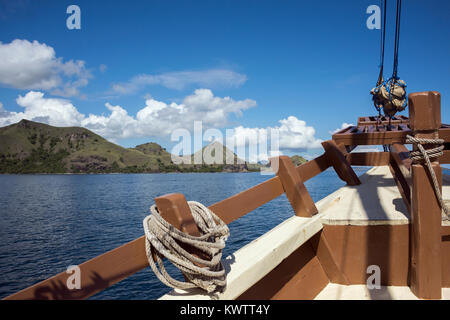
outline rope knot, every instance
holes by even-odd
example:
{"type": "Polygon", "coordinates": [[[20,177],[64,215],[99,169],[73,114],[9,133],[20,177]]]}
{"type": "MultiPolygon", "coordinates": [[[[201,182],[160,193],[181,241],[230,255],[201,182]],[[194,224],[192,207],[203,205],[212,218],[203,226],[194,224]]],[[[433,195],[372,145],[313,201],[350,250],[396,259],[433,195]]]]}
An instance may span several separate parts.
{"type": "Polygon", "coordinates": [[[146,252],[149,264],[153,271],[160,281],[172,288],[187,289],[198,287],[203,289],[209,293],[216,291],[222,291],[226,285],[226,274],[221,260],[222,250],[229,235],[229,228],[219,217],[201,203],[193,201],[188,201],[191,212],[200,232],[200,237],[192,236],[177,229],[168,223],[165,219],[161,217],[155,204],[150,208],[151,214],[145,218],[143,222],[146,239],[146,252]],[[171,277],[165,268],[162,257],[166,258],[182,272],[188,282],[178,281],[171,277]],[[186,244],[202,253],[201,257],[196,256],[183,249],[182,244],[186,244]],[[154,261],[152,256],[155,256],[159,269],[154,261]]]}
{"type": "Polygon", "coordinates": [[[426,163],[426,157],[431,161],[438,158],[443,155],[444,145],[443,147],[444,139],[432,139],[418,138],[407,135],[406,143],[410,143],[417,146],[418,150],[409,152],[410,157],[414,163],[426,163]],[[425,149],[423,145],[439,145],[434,148],[425,149]]]}
{"type": "Polygon", "coordinates": [[[439,183],[437,179],[436,174],[432,167],[431,159],[436,159],[443,155],[444,145],[443,146],[444,140],[442,139],[432,139],[418,138],[408,135],[407,135],[406,143],[410,143],[416,146],[418,150],[409,152],[410,157],[414,163],[421,163],[425,164],[429,172],[432,179],[432,183],[434,188],[435,194],[442,210],[442,216],[444,220],[450,220],[450,215],[449,217],[450,209],[446,205],[443,199],[439,183]],[[440,145],[430,149],[425,149],[423,145],[440,145]]]}

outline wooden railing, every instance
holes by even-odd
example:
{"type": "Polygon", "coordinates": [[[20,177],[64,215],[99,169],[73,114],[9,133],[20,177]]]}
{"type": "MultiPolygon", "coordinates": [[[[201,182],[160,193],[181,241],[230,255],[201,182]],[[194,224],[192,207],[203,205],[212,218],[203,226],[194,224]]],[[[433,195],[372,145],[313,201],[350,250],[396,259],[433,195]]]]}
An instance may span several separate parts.
{"type": "MultiPolygon", "coordinates": [[[[296,215],[310,217],[318,211],[303,183],[316,176],[333,165],[342,179],[350,184],[358,184],[359,180],[341,150],[332,140],[323,143],[326,152],[320,156],[299,166],[295,167],[290,159],[285,156],[271,159],[272,163],[278,161],[278,168],[277,176],[208,207],[228,224],[285,193],[291,204],[296,215]]],[[[75,290],[69,290],[66,285],[69,274],[63,272],[7,297],[6,299],[85,299],[103,290],[148,266],[148,262],[145,252],[145,238],[141,237],[79,265],[81,277],[81,289],[75,290]]],[[[154,199],[164,218],[185,232],[192,232],[187,226],[192,225],[189,220],[190,212],[187,216],[182,202],[187,200],[169,195],[154,199]],[[173,212],[169,212],[171,208],[175,208],[173,212]]]]}
{"type": "MultiPolygon", "coordinates": [[[[277,163],[277,175],[270,179],[251,188],[212,205],[209,208],[228,224],[285,193],[296,215],[304,217],[310,217],[317,213],[317,209],[306,188],[304,183],[332,166],[339,177],[349,185],[359,185],[360,181],[351,166],[382,166],[389,165],[402,196],[412,216],[413,229],[417,234],[412,233],[413,253],[415,268],[419,270],[414,279],[417,288],[414,292],[420,297],[431,297],[436,297],[435,281],[430,285],[424,277],[424,272],[430,271],[423,262],[424,256],[421,250],[431,244],[434,249],[437,245],[435,237],[426,236],[438,226],[435,218],[432,222],[432,228],[425,230],[418,227],[418,223],[430,225],[422,221],[427,218],[422,207],[429,204],[429,201],[419,200],[418,192],[430,193],[431,187],[428,179],[424,175],[425,169],[420,165],[412,165],[405,146],[396,142],[404,142],[406,134],[411,134],[412,129],[381,133],[368,132],[365,139],[361,135],[355,140],[352,135],[322,142],[325,153],[314,159],[296,167],[288,157],[284,156],[271,159],[272,164],[277,163]],[[380,144],[391,143],[390,152],[348,153],[358,144],[368,145],[376,142],[380,144]],[[412,171],[412,184],[410,176],[412,171]]],[[[70,275],[63,272],[7,297],[6,299],[85,299],[137,272],[148,266],[145,250],[145,237],[140,237],[117,248],[85,262],[79,265],[81,273],[81,289],[71,290],[67,288],[66,281],[70,275]]],[[[195,234],[197,231],[184,196],[177,194],[172,194],[154,199],[163,217],[184,232],[195,234]]],[[[410,110],[416,111],[416,117],[412,117],[411,121],[420,120],[420,108],[425,106],[424,110],[434,109],[438,108],[440,113],[440,100],[432,99],[437,93],[427,93],[410,94],[410,110]]],[[[435,216],[438,208],[432,198],[430,206],[435,216]]],[[[449,163],[450,155],[446,152],[440,160],[449,163]]],[[[433,266],[439,262],[434,256],[433,266]]],[[[442,135],[447,136],[447,131],[442,135]]]]}

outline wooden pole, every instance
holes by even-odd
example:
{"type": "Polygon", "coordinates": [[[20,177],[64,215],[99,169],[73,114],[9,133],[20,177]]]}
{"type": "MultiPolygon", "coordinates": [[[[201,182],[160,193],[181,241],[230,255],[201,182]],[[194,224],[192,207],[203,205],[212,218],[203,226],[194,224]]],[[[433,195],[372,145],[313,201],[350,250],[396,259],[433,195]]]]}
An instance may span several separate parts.
{"type": "Polygon", "coordinates": [[[291,159],[287,156],[282,156],[270,159],[271,165],[274,169],[278,166],[277,174],[280,179],[287,197],[296,215],[303,217],[310,217],[316,214],[318,211],[314,203],[294,165],[291,159]]]}
{"type": "Polygon", "coordinates": [[[194,220],[192,215],[188,204],[183,194],[176,193],[172,193],[159,197],[155,198],[155,203],[162,218],[181,231],[194,236],[199,236],[200,234],[199,230],[194,220]]]}
{"type": "MultiPolygon", "coordinates": [[[[183,232],[193,236],[200,236],[200,232],[194,219],[188,204],[183,194],[177,193],[174,193],[155,198],[155,203],[162,218],[163,218],[173,226],[183,232]]],[[[207,260],[211,258],[205,253],[195,248],[184,243],[179,242],[179,245],[184,249],[194,255],[202,259],[207,260]]],[[[156,261],[155,257],[152,258],[156,261]]],[[[202,266],[196,263],[194,263],[197,265],[202,266]]]]}
{"type": "MultiPolygon", "coordinates": [[[[411,272],[410,284],[412,292],[418,297],[424,299],[440,299],[442,283],[441,248],[441,209],[433,188],[431,177],[425,164],[412,164],[411,219],[411,272]]],[[[441,125],[440,94],[436,92],[421,92],[409,94],[410,127],[416,138],[429,138],[434,139],[438,138],[438,131],[441,125]]],[[[442,191],[442,174],[439,162],[435,160],[432,164],[442,191]]]]}
{"type": "Polygon", "coordinates": [[[343,145],[337,145],[335,141],[331,140],[321,142],[324,149],[329,162],[333,167],[341,180],[345,181],[348,185],[353,186],[359,185],[361,183],[358,177],[347,160],[344,152],[345,148],[343,145]]]}

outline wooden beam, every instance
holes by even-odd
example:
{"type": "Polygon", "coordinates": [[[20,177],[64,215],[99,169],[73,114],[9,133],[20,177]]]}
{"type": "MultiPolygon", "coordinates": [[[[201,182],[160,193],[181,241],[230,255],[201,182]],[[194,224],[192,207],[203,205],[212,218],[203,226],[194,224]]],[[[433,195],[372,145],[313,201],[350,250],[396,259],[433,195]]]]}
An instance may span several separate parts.
{"type": "Polygon", "coordinates": [[[311,243],[312,247],[330,282],[340,284],[349,285],[350,283],[345,274],[340,269],[336,259],[329,243],[327,239],[323,230],[319,233],[318,233],[311,238],[311,243]]]}
{"type": "MultiPolygon", "coordinates": [[[[412,167],[412,190],[411,213],[412,224],[411,241],[411,291],[420,298],[429,299],[441,299],[442,275],[441,248],[441,209],[434,191],[430,174],[424,164],[414,163],[412,167]]],[[[440,94],[436,92],[422,92],[409,94],[410,125],[415,137],[426,138],[438,138],[438,130],[441,126],[440,94]]],[[[442,175],[441,168],[438,162],[434,161],[432,165],[442,191],[442,175]]]]}
{"type": "MultiPolygon", "coordinates": [[[[346,146],[359,145],[385,145],[397,143],[404,144],[406,143],[406,135],[409,134],[410,135],[414,133],[408,129],[403,130],[384,131],[367,132],[363,131],[353,132],[350,129],[342,133],[336,133],[332,135],[332,139],[338,144],[342,144],[346,146]]],[[[450,127],[443,127],[438,130],[439,138],[443,139],[447,142],[450,142],[450,127]]],[[[398,128],[406,128],[399,124],[398,128]]]]}
{"type": "MultiPolygon", "coordinates": [[[[184,195],[179,193],[174,193],[155,198],[155,203],[158,211],[162,218],[164,219],[174,227],[179,230],[187,234],[197,237],[201,235],[200,231],[193,217],[188,203],[186,200],[184,195]]],[[[182,248],[188,252],[204,260],[210,260],[211,257],[202,251],[196,248],[181,242],[176,241],[182,248]]],[[[157,257],[153,256],[155,262],[157,257]]],[[[203,265],[197,264],[198,266],[203,267],[203,265]]],[[[187,277],[185,277],[186,281],[187,277]]]]}
{"type": "Polygon", "coordinates": [[[442,164],[450,164],[450,150],[445,150],[443,151],[444,155],[439,158],[439,162],[442,164]]]}
{"type": "Polygon", "coordinates": [[[272,168],[276,169],[277,174],[280,179],[287,197],[296,215],[303,217],[310,217],[317,213],[318,211],[314,203],[294,165],[289,156],[281,156],[279,157],[271,158],[270,160],[272,168]]]}
{"type": "Polygon", "coordinates": [[[392,144],[390,150],[390,157],[391,161],[395,161],[395,162],[400,170],[401,170],[402,174],[406,177],[410,176],[411,167],[412,163],[411,159],[409,157],[409,151],[404,145],[400,144],[392,144]]]}
{"type": "Polygon", "coordinates": [[[381,166],[388,165],[390,160],[390,156],[388,152],[357,152],[355,153],[348,153],[346,156],[347,161],[352,165],[359,166],[381,166]]]}
{"type": "Polygon", "coordinates": [[[183,194],[177,193],[172,193],[159,197],[155,198],[155,203],[159,213],[164,219],[177,229],[194,236],[199,236],[200,232],[194,219],[192,215],[188,204],[183,194]]]}
{"type": "Polygon", "coordinates": [[[332,140],[325,141],[321,143],[324,148],[326,155],[330,164],[331,164],[337,173],[341,180],[345,181],[350,186],[362,184],[356,174],[351,167],[344,154],[338,145],[332,140]]]}
{"type": "Polygon", "coordinates": [[[63,272],[20,291],[5,298],[5,300],[60,300],[85,299],[103,290],[148,266],[148,262],[145,250],[145,237],[141,237],[117,248],[85,262],[79,265],[81,278],[81,289],[77,289],[69,290],[66,284],[70,274],[63,272]]]}
{"type": "Polygon", "coordinates": [[[314,159],[302,164],[301,165],[296,167],[296,170],[301,178],[305,182],[319,174],[329,168],[332,165],[330,165],[326,155],[322,153],[322,155],[314,159]]]}
{"type": "Polygon", "coordinates": [[[407,179],[403,174],[398,165],[395,161],[393,161],[389,164],[389,168],[392,174],[400,193],[409,213],[411,213],[411,197],[410,184],[409,184],[407,179]]]}
{"type": "Polygon", "coordinates": [[[411,168],[412,162],[409,156],[409,151],[404,145],[400,144],[392,144],[390,150],[390,162],[389,167],[404,202],[409,212],[411,213],[411,168]]]}
{"type": "Polygon", "coordinates": [[[209,208],[225,222],[228,224],[268,202],[278,197],[284,193],[283,187],[279,177],[277,176],[268,180],[242,192],[212,205],[209,208]]]}

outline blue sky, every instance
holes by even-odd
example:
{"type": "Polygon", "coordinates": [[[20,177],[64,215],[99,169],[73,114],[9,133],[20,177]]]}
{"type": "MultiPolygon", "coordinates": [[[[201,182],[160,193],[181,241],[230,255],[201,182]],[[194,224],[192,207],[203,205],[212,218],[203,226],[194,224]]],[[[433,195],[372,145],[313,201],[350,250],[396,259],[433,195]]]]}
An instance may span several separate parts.
{"type": "MultiPolygon", "coordinates": [[[[22,95],[22,104],[43,103],[50,99],[54,106],[63,99],[87,119],[89,114],[106,117],[113,111],[104,105],[119,106],[132,118],[146,106],[146,99],[153,98],[153,109],[157,102],[187,104],[186,97],[201,98],[196,89],[208,89],[202,93],[222,106],[227,96],[232,99],[231,105],[224,106],[226,121],[211,120],[210,126],[222,130],[239,126],[243,128],[263,128],[284,126],[279,121],[284,119],[294,135],[297,126],[312,127],[315,131],[304,146],[300,141],[298,146],[287,143],[285,153],[319,153],[316,142],[330,138],[330,133],[345,123],[355,123],[358,116],[376,114],[369,93],[378,77],[380,31],[366,28],[367,6],[379,4],[379,0],[343,1],[167,1],[0,1],[0,40],[4,46],[16,40],[37,41],[36,47],[54,49],[52,76],[40,68],[32,82],[9,81],[10,70],[0,62],[0,117],[25,111],[16,100],[22,95]],[[73,3],[81,8],[81,30],[69,30],[66,26],[66,8],[73,3]],[[60,81],[58,85],[43,85],[38,76],[60,81]],[[26,96],[30,91],[42,93],[44,96],[26,96]],[[64,89],[76,88],[69,94],[64,89]],[[296,121],[286,121],[293,116],[296,121]]],[[[441,92],[443,122],[450,123],[450,116],[446,107],[450,98],[449,76],[450,72],[450,1],[403,0],[399,64],[399,76],[408,83],[408,92],[434,90],[441,92]]],[[[127,134],[99,129],[107,138],[127,147],[150,141],[156,141],[169,148],[173,145],[163,129],[134,131],[127,134]]],[[[395,3],[390,0],[388,11],[385,68],[385,76],[391,76],[392,66],[395,3]]],[[[106,119],[91,118],[86,126],[92,129],[106,119]]],[[[196,108],[198,120],[202,120],[202,106],[196,108]]],[[[25,47],[25,42],[15,44],[25,47]]]]}

